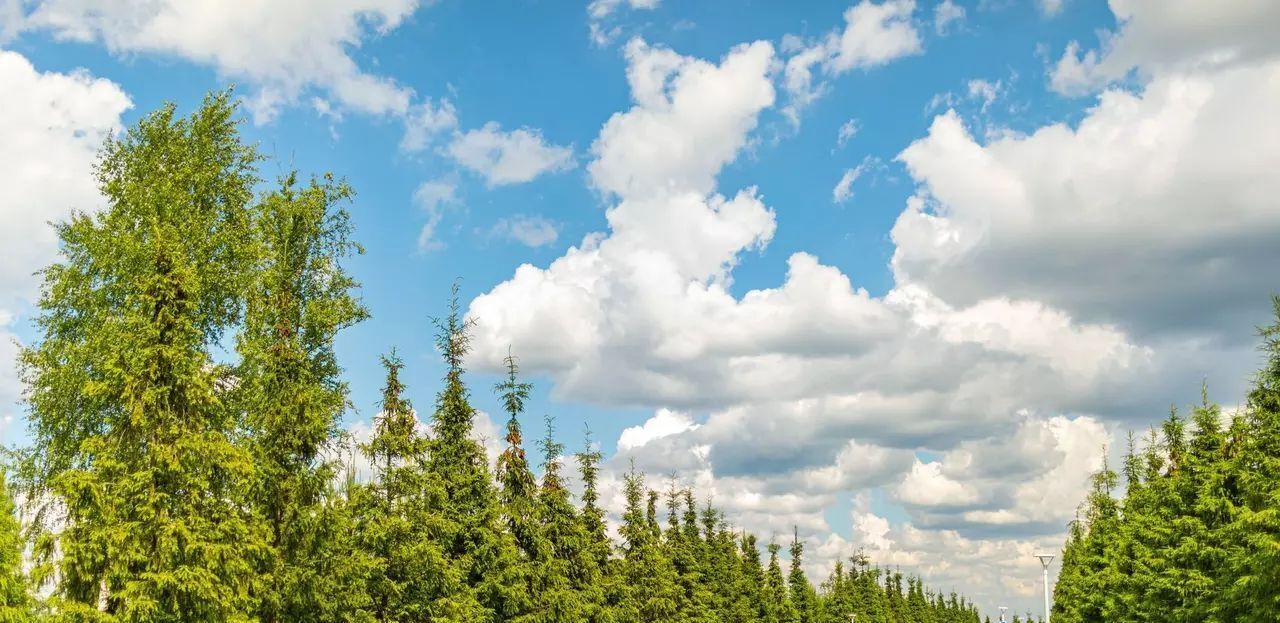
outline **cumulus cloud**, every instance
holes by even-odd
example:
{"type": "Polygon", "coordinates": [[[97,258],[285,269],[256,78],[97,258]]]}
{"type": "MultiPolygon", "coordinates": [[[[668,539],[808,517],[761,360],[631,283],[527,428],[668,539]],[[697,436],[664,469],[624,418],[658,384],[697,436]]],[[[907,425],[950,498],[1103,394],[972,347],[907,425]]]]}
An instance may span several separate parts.
{"type": "Polygon", "coordinates": [[[228,78],[248,81],[257,88],[249,103],[258,121],[269,121],[283,105],[294,104],[303,93],[315,89],[327,94],[343,108],[373,114],[403,114],[409,107],[412,91],[389,78],[364,71],[349,52],[369,37],[393,31],[418,8],[419,0],[344,0],[319,4],[300,0],[256,0],[237,3],[235,11],[228,11],[223,3],[214,1],[179,1],[100,3],[81,0],[37,0],[21,20],[19,29],[49,31],[62,40],[100,42],[115,54],[165,54],[212,67],[228,78]]]}
{"type": "Polygon", "coordinates": [[[497,122],[489,122],[480,128],[457,134],[447,148],[447,153],[460,165],[482,176],[490,187],[527,182],[543,174],[569,170],[575,166],[572,148],[547,143],[538,130],[529,128],[521,128],[511,131],[503,131],[497,122]]]}
{"type": "Polygon", "coordinates": [[[1086,321],[1110,324],[1140,335],[1206,331],[1246,338],[1273,283],[1255,267],[1280,263],[1280,249],[1273,242],[1280,229],[1280,215],[1270,199],[1280,194],[1280,180],[1270,173],[1270,163],[1280,161],[1280,117],[1272,113],[1280,99],[1280,63],[1224,69],[1212,74],[1174,74],[1157,76],[1140,93],[1107,90],[1076,127],[1054,123],[1026,135],[1006,135],[984,143],[972,136],[957,113],[936,116],[927,135],[908,146],[899,157],[921,188],[893,227],[895,281],[920,284],[952,304],[968,305],[993,295],[1040,301],[1086,321]]]}
{"type": "Polygon", "coordinates": [[[1083,95],[1125,77],[1134,69],[1148,77],[1165,72],[1203,70],[1254,65],[1267,62],[1280,53],[1280,39],[1274,35],[1280,24],[1280,4],[1266,0],[1242,0],[1234,2],[1204,2],[1197,0],[1173,0],[1158,3],[1110,0],[1109,5],[1120,27],[1113,33],[1103,33],[1100,50],[1083,51],[1079,43],[1073,41],[1051,71],[1050,84],[1056,91],[1070,95],[1083,95]]]}
{"type": "Polygon", "coordinates": [[[104,205],[92,171],[101,143],[121,128],[121,114],[131,106],[131,100],[117,84],[82,71],[64,73],[39,71],[27,58],[16,52],[0,50],[0,92],[5,93],[5,113],[0,118],[0,184],[6,189],[0,197],[0,248],[4,249],[4,262],[0,264],[0,418],[7,423],[15,418],[19,387],[15,365],[16,352],[14,327],[18,317],[35,299],[38,283],[36,272],[56,259],[58,248],[56,233],[48,223],[64,220],[74,211],[94,212],[104,205]]]}
{"type": "Polygon", "coordinates": [[[923,52],[922,40],[913,20],[915,0],[887,0],[881,3],[863,0],[858,4],[850,7],[844,13],[845,24],[843,30],[834,30],[816,41],[807,44],[791,38],[794,54],[786,61],[783,79],[789,100],[783,111],[794,124],[798,124],[800,111],[823,94],[827,82],[813,78],[816,69],[829,78],[857,69],[869,69],[881,66],[899,58],[923,52]]]}

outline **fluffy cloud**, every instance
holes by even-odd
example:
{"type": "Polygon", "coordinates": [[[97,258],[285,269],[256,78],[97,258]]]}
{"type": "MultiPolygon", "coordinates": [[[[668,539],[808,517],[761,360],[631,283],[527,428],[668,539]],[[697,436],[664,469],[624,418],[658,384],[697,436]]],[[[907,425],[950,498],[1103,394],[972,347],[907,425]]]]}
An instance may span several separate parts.
{"type": "Polygon", "coordinates": [[[1110,0],[1110,7],[1121,27],[1114,33],[1104,33],[1101,51],[1089,50],[1081,54],[1080,44],[1072,42],[1053,70],[1050,83],[1055,90],[1065,94],[1080,95],[1124,77],[1136,68],[1145,77],[1171,71],[1209,70],[1235,66],[1247,66],[1269,61],[1280,52],[1280,39],[1274,35],[1280,22],[1280,3],[1263,0],[1242,0],[1231,2],[1203,2],[1199,0],[1173,0],[1155,3],[1130,0],[1110,0]]]}
{"type": "Polygon", "coordinates": [[[456,129],[458,125],[457,111],[449,100],[441,100],[438,104],[428,99],[410,107],[405,119],[405,132],[400,145],[401,150],[407,152],[416,152],[427,148],[436,137],[456,129]]]}
{"type": "Polygon", "coordinates": [[[18,315],[34,301],[38,284],[36,272],[55,259],[58,248],[56,233],[47,223],[65,219],[74,210],[93,212],[104,205],[91,170],[103,140],[120,129],[120,115],[132,105],[128,96],[115,84],[80,71],[70,73],[40,72],[20,53],[0,50],[0,93],[5,93],[5,114],[0,117],[0,185],[6,190],[0,197],[0,249],[4,249],[4,262],[0,264],[0,418],[7,422],[14,418],[19,390],[14,363],[16,352],[12,327],[18,315]]]}
{"type": "MultiPolygon", "coordinates": [[[[1169,399],[1172,384],[1191,384],[1223,360],[1246,361],[1230,332],[1255,324],[1268,286],[1262,267],[1277,264],[1276,181],[1264,167],[1280,159],[1275,115],[1280,79],[1272,63],[1224,64],[1211,71],[1158,72],[1137,92],[1106,91],[1077,125],[1055,124],[1024,135],[996,129],[979,141],[954,111],[936,116],[928,133],[898,155],[918,187],[892,228],[894,285],[885,296],[873,296],[810,253],[792,253],[782,284],[731,294],[732,271],[743,255],[768,245],[779,223],[756,188],[719,190],[716,177],[750,142],[759,113],[775,103],[769,75],[774,51],[764,43],[736,47],[716,64],[635,41],[626,49],[634,106],[608,120],[592,148],[591,182],[610,202],[607,231],[591,234],[545,268],[528,265],[471,303],[469,314],[478,321],[476,364],[496,368],[509,343],[530,354],[525,367],[549,375],[556,397],[656,409],[654,419],[626,431],[610,469],[615,478],[628,463],[696,485],[737,521],[766,536],[798,526],[821,567],[863,545],[875,559],[971,587],[975,571],[996,578],[973,589],[987,596],[1030,593],[1035,584],[1003,580],[1008,564],[1037,570],[1031,552],[1056,546],[1091,473],[1127,419],[1169,399]],[[910,520],[894,522],[859,501],[846,539],[832,534],[824,513],[849,492],[870,489],[905,511],[910,520]]],[[[806,47],[791,39],[789,64],[835,67],[836,44],[806,47]]],[[[911,29],[909,4],[864,5],[891,17],[871,22],[911,29]]],[[[987,106],[1001,93],[1001,83],[974,81],[969,96],[987,106]]],[[[1245,373],[1237,364],[1224,374],[1230,391],[1245,373]]]]}
{"type": "Polygon", "coordinates": [[[575,167],[572,148],[547,144],[540,132],[534,129],[522,128],[507,132],[503,131],[496,122],[489,122],[479,129],[471,130],[457,135],[448,146],[447,153],[460,165],[482,176],[489,186],[495,186],[528,182],[542,174],[563,171],[575,167]]]}
{"type": "Polygon", "coordinates": [[[972,136],[956,113],[936,117],[926,137],[911,144],[899,157],[921,189],[891,230],[896,249],[891,263],[898,283],[919,283],[951,304],[967,305],[993,295],[1040,301],[1086,321],[1112,324],[1141,336],[1179,332],[1233,333],[1242,338],[1257,321],[1272,283],[1259,267],[1280,263],[1280,212],[1273,208],[1280,184],[1270,165],[1280,160],[1280,63],[1224,69],[1212,74],[1173,74],[1156,77],[1139,93],[1107,90],[1077,127],[1054,123],[1027,135],[1007,135],[983,144],[972,136]]]}
{"type": "Polygon", "coordinates": [[[269,120],[282,105],[294,103],[305,90],[318,89],[337,101],[344,108],[374,114],[403,114],[408,108],[413,92],[388,78],[364,72],[348,52],[359,45],[366,36],[388,33],[399,25],[418,8],[419,0],[345,0],[317,3],[300,0],[257,0],[237,3],[235,11],[228,11],[223,3],[210,0],[194,2],[180,1],[101,3],[82,0],[38,0],[19,25],[24,30],[48,30],[60,39],[102,43],[115,54],[143,53],[169,54],[212,67],[229,78],[246,80],[258,87],[250,106],[260,121],[269,120]]]}
{"type": "Polygon", "coordinates": [[[845,170],[833,190],[832,196],[835,203],[843,203],[853,196],[852,185],[856,182],[869,166],[870,160],[864,160],[861,164],[845,170]]]}
{"type": "Polygon", "coordinates": [[[811,44],[800,44],[794,37],[787,39],[796,51],[785,63],[784,82],[790,101],[783,111],[794,123],[798,123],[799,111],[816,99],[825,91],[826,82],[814,82],[815,67],[828,77],[839,75],[854,69],[869,69],[881,66],[901,57],[922,53],[923,47],[922,40],[912,20],[915,9],[914,0],[887,0],[882,3],[863,0],[844,12],[845,25],[842,31],[833,31],[811,44]]]}

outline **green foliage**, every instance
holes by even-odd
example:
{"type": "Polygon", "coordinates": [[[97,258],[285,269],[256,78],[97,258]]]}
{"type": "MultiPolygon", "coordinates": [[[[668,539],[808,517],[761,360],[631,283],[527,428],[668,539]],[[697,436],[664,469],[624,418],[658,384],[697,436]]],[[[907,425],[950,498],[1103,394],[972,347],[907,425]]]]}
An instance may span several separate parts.
{"type": "Polygon", "coordinates": [[[1111,499],[1116,477],[1107,470],[1100,472],[1087,502],[1084,521],[1073,524],[1063,557],[1063,568],[1055,592],[1054,621],[1116,620],[1142,622],[1256,622],[1280,620],[1280,486],[1280,351],[1280,300],[1275,298],[1276,322],[1260,331],[1264,360],[1242,413],[1235,414],[1225,427],[1221,409],[1207,400],[1207,389],[1202,387],[1202,403],[1193,409],[1189,422],[1174,411],[1148,439],[1140,452],[1131,438],[1124,468],[1127,489],[1122,504],[1111,499]]]}
{"type": "Polygon", "coordinates": [[[215,363],[211,352],[220,336],[241,319],[242,292],[251,279],[254,263],[252,191],[257,153],[237,136],[232,95],[228,92],[211,95],[190,118],[178,118],[170,105],[146,116],[121,138],[106,141],[96,172],[108,207],[94,218],[80,213],[57,227],[65,259],[46,270],[37,323],[42,339],[21,354],[34,442],[25,470],[36,499],[54,500],[63,512],[64,525],[57,537],[40,540],[44,577],[55,568],[59,577],[52,603],[59,618],[131,621],[235,621],[247,619],[255,609],[252,587],[260,559],[268,553],[266,530],[249,509],[255,470],[252,454],[238,439],[239,417],[229,405],[230,370],[215,363]],[[60,557],[49,558],[55,544],[60,557]]]}
{"type": "MultiPolygon", "coordinates": [[[[340,427],[351,406],[335,348],[338,334],[368,317],[344,262],[360,252],[346,208],[354,191],[328,174],[302,183],[294,172],[257,195],[259,155],[238,134],[234,99],[229,92],[213,94],[186,119],[166,105],[103,147],[96,175],[108,208],[57,225],[64,259],[46,269],[36,322],[40,337],[20,354],[34,443],[22,456],[17,475],[30,510],[28,531],[22,531],[6,481],[0,478],[0,623],[35,620],[88,622],[605,623],[842,623],[855,612],[862,623],[971,622],[965,600],[929,592],[920,579],[881,573],[859,555],[816,590],[805,575],[803,542],[795,535],[785,576],[776,543],[765,568],[755,535],[732,529],[719,511],[673,481],[666,493],[666,522],[659,517],[663,497],[634,470],[625,476],[621,543],[611,541],[601,498],[602,456],[590,440],[574,458],[582,491],[576,505],[564,472],[567,460],[548,417],[538,478],[526,455],[520,420],[530,393],[513,355],[496,389],[507,416],[505,447],[494,466],[474,434],[474,411],[464,376],[471,324],[462,317],[455,285],[446,316],[436,321],[436,346],[447,368],[430,413],[430,433],[407,397],[404,364],[394,351],[382,359],[385,383],[370,437],[354,447],[340,427]]],[[[1198,487],[1238,486],[1206,469],[1198,487]]]]}

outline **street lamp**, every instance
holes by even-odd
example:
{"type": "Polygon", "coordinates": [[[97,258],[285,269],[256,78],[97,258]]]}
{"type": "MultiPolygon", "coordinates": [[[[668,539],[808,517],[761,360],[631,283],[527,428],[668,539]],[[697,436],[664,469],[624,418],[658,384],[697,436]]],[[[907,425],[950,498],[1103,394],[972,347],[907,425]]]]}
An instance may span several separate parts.
{"type": "Polygon", "coordinates": [[[1000,612],[999,619],[1000,623],[1005,623],[1005,614],[1009,608],[1008,606],[999,606],[998,608],[1000,612]]]}
{"type": "Polygon", "coordinates": [[[1044,619],[1045,623],[1050,623],[1050,608],[1049,585],[1049,565],[1055,556],[1054,554],[1035,554],[1035,557],[1039,559],[1042,565],[1043,571],[1044,595],[1044,619]]]}

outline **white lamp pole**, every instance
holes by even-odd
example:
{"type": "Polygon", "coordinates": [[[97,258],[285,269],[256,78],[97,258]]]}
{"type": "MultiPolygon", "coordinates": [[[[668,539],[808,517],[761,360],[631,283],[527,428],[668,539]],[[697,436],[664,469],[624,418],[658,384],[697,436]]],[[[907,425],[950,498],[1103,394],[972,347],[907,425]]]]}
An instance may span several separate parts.
{"type": "Polygon", "coordinates": [[[1004,606],[999,606],[998,608],[1000,612],[999,619],[1000,623],[1005,623],[1005,614],[1010,607],[1004,606]]]}
{"type": "Polygon", "coordinates": [[[1040,560],[1043,569],[1044,601],[1044,623],[1050,623],[1049,573],[1049,565],[1056,555],[1050,554],[1036,554],[1035,556],[1040,560]]]}

